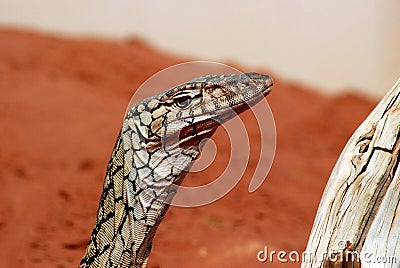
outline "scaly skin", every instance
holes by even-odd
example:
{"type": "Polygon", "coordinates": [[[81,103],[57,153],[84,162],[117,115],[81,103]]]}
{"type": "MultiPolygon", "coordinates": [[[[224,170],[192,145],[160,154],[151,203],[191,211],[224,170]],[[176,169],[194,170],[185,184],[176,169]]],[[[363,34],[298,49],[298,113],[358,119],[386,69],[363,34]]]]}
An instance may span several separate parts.
{"type": "Polygon", "coordinates": [[[247,109],[268,94],[272,86],[271,77],[254,73],[236,75],[221,75],[206,76],[194,79],[183,85],[165,91],[142,101],[130,109],[127,113],[108,165],[97,215],[97,219],[85,254],[79,267],[145,267],[151,250],[153,237],[168,208],[168,204],[194,161],[199,154],[199,144],[202,139],[211,137],[219,125],[247,109]]]}

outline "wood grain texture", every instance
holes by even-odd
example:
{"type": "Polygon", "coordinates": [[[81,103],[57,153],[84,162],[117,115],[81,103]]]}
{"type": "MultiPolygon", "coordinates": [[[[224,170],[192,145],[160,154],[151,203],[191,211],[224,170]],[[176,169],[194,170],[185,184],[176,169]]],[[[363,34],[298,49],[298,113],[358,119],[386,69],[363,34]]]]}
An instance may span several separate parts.
{"type": "Polygon", "coordinates": [[[302,268],[311,267],[400,267],[400,186],[399,153],[400,143],[399,138],[400,116],[400,79],[355,132],[345,147],[333,170],[322,197],[308,243],[306,252],[313,254],[313,261],[308,260],[302,263],[302,268]],[[335,256],[345,256],[346,251],[354,252],[355,260],[349,263],[345,260],[335,259],[335,256]]]}

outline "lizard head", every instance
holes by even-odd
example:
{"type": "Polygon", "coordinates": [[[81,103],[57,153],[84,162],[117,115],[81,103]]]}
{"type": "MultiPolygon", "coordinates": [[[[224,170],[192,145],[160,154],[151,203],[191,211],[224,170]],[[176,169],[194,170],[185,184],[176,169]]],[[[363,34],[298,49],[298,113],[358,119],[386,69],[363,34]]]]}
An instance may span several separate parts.
{"type": "Polygon", "coordinates": [[[273,85],[272,80],[269,76],[255,73],[246,73],[244,74],[220,75],[212,75],[200,77],[192,80],[187,83],[167,90],[159,94],[144,100],[135,105],[127,112],[124,129],[132,129],[131,136],[127,138],[127,148],[133,147],[135,151],[135,163],[141,166],[148,166],[159,178],[169,178],[174,181],[178,176],[184,176],[185,171],[189,170],[193,162],[199,156],[201,141],[205,138],[209,138],[220,125],[244,111],[264,98],[270,91],[273,85]]]}
{"type": "Polygon", "coordinates": [[[268,76],[256,73],[246,73],[244,74],[220,75],[212,75],[200,77],[192,80],[185,84],[166,90],[160,94],[147,99],[139,103],[130,110],[127,114],[140,119],[135,121],[146,140],[146,148],[151,151],[161,147],[170,150],[178,147],[185,148],[193,148],[198,147],[201,140],[211,136],[219,125],[246,110],[259,101],[270,92],[272,85],[272,79],[268,76]]]}

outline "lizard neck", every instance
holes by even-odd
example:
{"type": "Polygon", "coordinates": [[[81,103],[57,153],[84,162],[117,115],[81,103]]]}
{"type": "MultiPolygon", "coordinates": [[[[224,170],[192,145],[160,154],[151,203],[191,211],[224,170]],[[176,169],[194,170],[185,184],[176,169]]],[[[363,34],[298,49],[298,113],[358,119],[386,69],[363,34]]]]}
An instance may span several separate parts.
{"type": "Polygon", "coordinates": [[[80,267],[112,267],[120,265],[124,267],[140,267],[145,266],[151,247],[153,238],[158,227],[169,207],[168,203],[173,197],[176,191],[176,185],[182,181],[190,168],[192,163],[199,153],[197,147],[181,148],[176,146],[162,147],[150,151],[145,149],[145,144],[147,136],[144,129],[135,124],[131,124],[125,120],[108,165],[96,221],[89,244],[80,267]]]}

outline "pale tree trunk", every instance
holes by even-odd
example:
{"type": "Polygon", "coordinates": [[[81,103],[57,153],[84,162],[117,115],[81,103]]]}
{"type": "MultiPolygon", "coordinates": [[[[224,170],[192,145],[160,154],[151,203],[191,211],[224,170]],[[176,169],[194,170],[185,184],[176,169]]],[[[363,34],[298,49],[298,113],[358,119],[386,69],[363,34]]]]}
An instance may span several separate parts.
{"type": "Polygon", "coordinates": [[[301,267],[400,267],[400,177],[399,158],[400,142],[399,138],[400,118],[400,78],[392,89],[382,100],[355,132],[345,147],[333,170],[321,200],[305,253],[303,255],[304,260],[301,267]]]}

